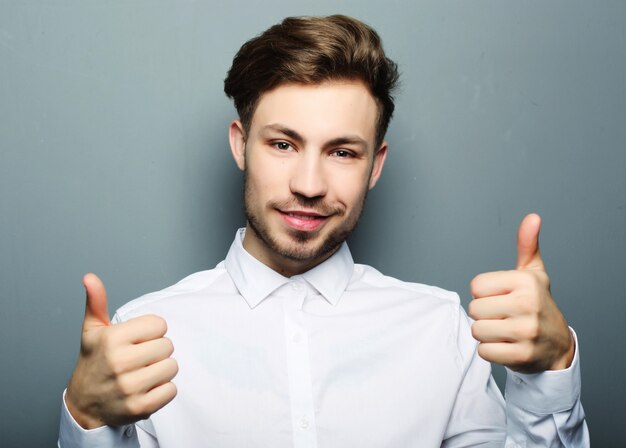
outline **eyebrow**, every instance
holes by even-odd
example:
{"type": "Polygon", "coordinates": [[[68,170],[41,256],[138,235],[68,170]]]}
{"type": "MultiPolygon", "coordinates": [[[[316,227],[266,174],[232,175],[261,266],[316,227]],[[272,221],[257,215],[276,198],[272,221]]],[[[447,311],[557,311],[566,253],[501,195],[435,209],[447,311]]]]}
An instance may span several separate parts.
{"type": "Polygon", "coordinates": [[[261,134],[266,134],[267,131],[273,131],[278,132],[300,143],[306,142],[303,136],[302,136],[296,131],[280,124],[271,124],[265,126],[261,128],[261,134]]]}
{"type": "MultiPolygon", "coordinates": [[[[270,124],[261,128],[261,133],[264,134],[268,131],[273,131],[278,132],[292,139],[301,144],[305,142],[305,138],[296,131],[281,124],[270,124]]],[[[362,146],[364,149],[368,147],[368,141],[357,135],[347,135],[345,136],[337,137],[328,141],[324,145],[325,147],[349,144],[362,146]]]]}

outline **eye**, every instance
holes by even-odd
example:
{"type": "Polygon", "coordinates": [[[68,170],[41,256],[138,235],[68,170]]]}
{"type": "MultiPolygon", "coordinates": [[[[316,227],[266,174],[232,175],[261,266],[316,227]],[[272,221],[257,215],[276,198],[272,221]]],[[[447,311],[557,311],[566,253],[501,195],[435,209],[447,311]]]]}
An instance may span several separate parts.
{"type": "Polygon", "coordinates": [[[289,143],[282,141],[272,143],[272,144],[275,148],[281,151],[288,151],[293,148],[292,147],[289,143]]]}
{"type": "Polygon", "coordinates": [[[348,151],[344,150],[337,150],[332,153],[332,154],[334,157],[343,158],[348,158],[352,157],[352,153],[348,151]]]}

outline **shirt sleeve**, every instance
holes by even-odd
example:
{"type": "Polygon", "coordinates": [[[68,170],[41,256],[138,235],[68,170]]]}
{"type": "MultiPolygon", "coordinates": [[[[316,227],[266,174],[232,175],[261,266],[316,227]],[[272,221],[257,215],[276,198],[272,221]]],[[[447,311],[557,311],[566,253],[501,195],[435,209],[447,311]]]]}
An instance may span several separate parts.
{"type": "Polygon", "coordinates": [[[506,398],[507,430],[506,447],[542,448],[567,447],[585,448],[590,446],[589,434],[580,398],[581,382],[579,359],[579,347],[576,333],[570,328],[575,341],[575,353],[571,366],[565,370],[549,371],[533,374],[523,374],[507,369],[507,377],[505,394],[506,398]]]}
{"type": "Polygon", "coordinates": [[[133,424],[116,427],[106,426],[88,430],[81,427],[72,416],[67,407],[65,400],[65,392],[64,390],[62,402],[58,443],[58,448],[158,448],[158,444],[155,438],[143,430],[140,425],[133,424]]]}
{"type": "Polygon", "coordinates": [[[571,329],[576,345],[574,359],[569,369],[531,374],[521,374],[507,369],[506,398],[505,402],[491,374],[491,365],[479,356],[476,349],[477,343],[471,335],[471,320],[462,309],[458,321],[457,348],[464,368],[461,382],[442,445],[446,448],[457,448],[474,446],[500,448],[554,448],[559,447],[588,448],[590,444],[588,431],[580,398],[581,385],[578,342],[575,332],[571,329]]]}

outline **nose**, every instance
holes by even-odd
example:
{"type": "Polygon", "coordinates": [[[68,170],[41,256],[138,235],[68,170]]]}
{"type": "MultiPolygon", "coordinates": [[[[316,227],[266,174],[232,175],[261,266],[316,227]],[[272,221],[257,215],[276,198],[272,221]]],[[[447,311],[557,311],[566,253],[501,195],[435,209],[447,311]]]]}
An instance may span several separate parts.
{"type": "Polygon", "coordinates": [[[301,155],[298,159],[291,175],[290,184],[291,193],[309,198],[324,197],[327,192],[327,185],[322,158],[313,151],[308,151],[301,155]]]}

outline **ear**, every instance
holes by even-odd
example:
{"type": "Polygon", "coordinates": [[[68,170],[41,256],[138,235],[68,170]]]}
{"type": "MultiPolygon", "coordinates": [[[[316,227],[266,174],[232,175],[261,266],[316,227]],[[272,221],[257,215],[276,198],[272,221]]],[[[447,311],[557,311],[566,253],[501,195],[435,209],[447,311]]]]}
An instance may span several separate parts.
{"type": "Polygon", "coordinates": [[[245,150],[246,138],[243,126],[240,120],[235,120],[231,122],[229,129],[229,141],[232,154],[236,163],[240,170],[245,170],[245,150]]]}
{"type": "Polygon", "coordinates": [[[381,145],[378,149],[374,156],[373,167],[370,176],[369,185],[369,189],[372,189],[376,184],[381,175],[384,164],[386,159],[388,146],[387,142],[383,141],[381,145]]]}

